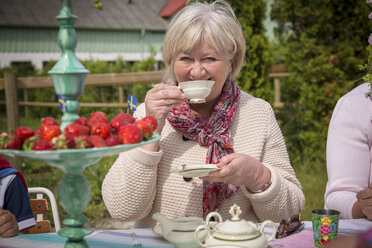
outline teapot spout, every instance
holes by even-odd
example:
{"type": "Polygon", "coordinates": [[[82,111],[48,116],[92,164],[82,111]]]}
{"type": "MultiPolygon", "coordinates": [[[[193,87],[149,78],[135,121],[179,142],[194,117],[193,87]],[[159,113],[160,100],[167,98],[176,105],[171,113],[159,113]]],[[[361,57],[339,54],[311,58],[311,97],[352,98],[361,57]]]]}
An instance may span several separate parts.
{"type": "Polygon", "coordinates": [[[151,217],[155,220],[158,221],[161,227],[163,234],[163,236],[165,236],[170,232],[175,229],[175,225],[173,221],[169,219],[164,215],[160,213],[156,213],[151,217]]]}

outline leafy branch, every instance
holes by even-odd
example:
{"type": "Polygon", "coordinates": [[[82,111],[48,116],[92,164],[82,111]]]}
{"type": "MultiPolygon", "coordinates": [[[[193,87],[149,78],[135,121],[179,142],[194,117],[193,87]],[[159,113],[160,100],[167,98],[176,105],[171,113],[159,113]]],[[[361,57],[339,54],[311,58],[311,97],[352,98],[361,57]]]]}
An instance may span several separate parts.
{"type": "MultiPolygon", "coordinates": [[[[372,35],[371,33],[368,39],[369,46],[367,48],[368,53],[369,51],[369,55],[367,64],[360,66],[361,70],[365,70],[366,71],[366,75],[363,77],[363,81],[369,83],[370,88],[369,92],[365,93],[366,97],[372,99],[372,35]]],[[[372,0],[366,0],[366,4],[372,9],[372,0]]],[[[370,19],[372,19],[372,12],[371,12],[368,17],[370,19]]]]}
{"type": "Polygon", "coordinates": [[[94,0],[94,7],[100,10],[104,9],[103,8],[103,6],[100,0],[94,0]]]}
{"type": "Polygon", "coordinates": [[[362,78],[364,82],[369,83],[370,89],[365,95],[365,96],[370,98],[371,100],[372,98],[372,43],[371,45],[372,41],[370,37],[369,40],[370,44],[367,48],[367,50],[369,54],[368,60],[366,64],[362,65],[359,66],[359,69],[366,72],[366,73],[362,78]]]}

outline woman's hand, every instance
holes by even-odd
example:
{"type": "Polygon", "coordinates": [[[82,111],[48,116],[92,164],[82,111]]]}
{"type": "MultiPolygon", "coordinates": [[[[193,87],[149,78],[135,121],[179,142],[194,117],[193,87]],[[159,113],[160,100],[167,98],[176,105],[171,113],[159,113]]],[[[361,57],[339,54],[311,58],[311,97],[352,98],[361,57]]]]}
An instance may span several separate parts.
{"type": "Polygon", "coordinates": [[[175,86],[169,85],[162,83],[155,85],[152,89],[147,92],[145,99],[146,111],[146,115],[150,115],[154,116],[157,120],[158,126],[155,132],[160,134],[165,124],[165,120],[169,112],[172,108],[176,107],[184,101],[185,97],[183,93],[175,86]]]}
{"type": "Polygon", "coordinates": [[[352,214],[354,219],[355,218],[367,218],[371,220],[372,220],[372,183],[369,188],[362,190],[357,193],[357,201],[354,205],[352,214]]]}
{"type": "Polygon", "coordinates": [[[263,188],[265,184],[269,183],[271,179],[271,174],[270,170],[263,165],[256,159],[246,154],[231,153],[225,156],[220,159],[220,163],[217,165],[221,170],[214,171],[209,173],[207,177],[203,177],[202,179],[207,181],[216,182],[222,182],[232,184],[238,186],[246,186],[250,190],[259,190],[263,188]]]}
{"type": "Polygon", "coordinates": [[[4,238],[11,237],[17,235],[19,231],[17,221],[15,217],[10,211],[2,209],[0,209],[0,236],[4,238]]]}

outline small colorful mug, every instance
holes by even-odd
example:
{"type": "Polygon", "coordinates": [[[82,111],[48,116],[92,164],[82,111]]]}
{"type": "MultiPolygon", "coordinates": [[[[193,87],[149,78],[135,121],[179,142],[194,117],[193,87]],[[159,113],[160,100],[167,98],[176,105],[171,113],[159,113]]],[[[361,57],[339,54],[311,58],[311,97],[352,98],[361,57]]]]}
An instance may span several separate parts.
{"type": "Polygon", "coordinates": [[[314,238],[315,246],[318,247],[322,247],[332,240],[336,238],[338,232],[338,228],[339,218],[340,212],[336,210],[326,209],[317,209],[312,211],[312,221],[314,238]]]}

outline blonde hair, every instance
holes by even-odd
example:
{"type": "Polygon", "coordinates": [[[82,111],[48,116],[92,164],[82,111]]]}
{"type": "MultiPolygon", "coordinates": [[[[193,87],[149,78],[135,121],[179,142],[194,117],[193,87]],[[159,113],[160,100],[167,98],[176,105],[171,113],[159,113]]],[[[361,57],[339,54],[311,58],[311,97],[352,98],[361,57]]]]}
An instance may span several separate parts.
{"type": "Polygon", "coordinates": [[[243,65],[246,46],[241,26],[234,13],[230,5],[223,0],[219,0],[212,3],[206,3],[196,2],[185,7],[179,11],[169,25],[165,38],[163,48],[163,57],[166,69],[164,76],[164,82],[168,79],[176,80],[173,69],[174,58],[181,52],[188,52],[201,43],[205,41],[210,46],[218,52],[226,55],[231,61],[232,68],[230,78],[236,77],[239,73],[243,65]]]}

